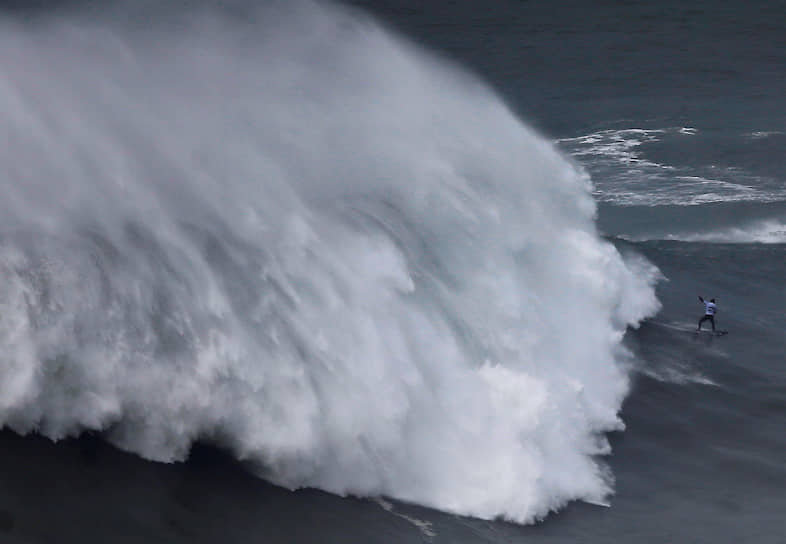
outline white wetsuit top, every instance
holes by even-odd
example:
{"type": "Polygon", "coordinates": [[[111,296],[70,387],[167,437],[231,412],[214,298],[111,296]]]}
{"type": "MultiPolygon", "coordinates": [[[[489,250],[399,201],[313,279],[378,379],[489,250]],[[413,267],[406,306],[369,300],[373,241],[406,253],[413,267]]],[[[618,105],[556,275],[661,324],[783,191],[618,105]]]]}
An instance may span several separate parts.
{"type": "Polygon", "coordinates": [[[704,301],[705,307],[705,315],[708,315],[713,316],[716,312],[716,304],[711,302],[704,301]]]}

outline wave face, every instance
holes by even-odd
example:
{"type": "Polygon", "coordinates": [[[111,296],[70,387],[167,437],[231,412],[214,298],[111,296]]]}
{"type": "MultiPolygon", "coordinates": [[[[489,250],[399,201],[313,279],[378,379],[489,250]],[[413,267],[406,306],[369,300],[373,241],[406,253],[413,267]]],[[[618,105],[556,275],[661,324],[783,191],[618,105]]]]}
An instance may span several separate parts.
{"type": "Polygon", "coordinates": [[[383,495],[464,514],[529,522],[573,499],[601,500],[610,490],[611,478],[594,457],[609,450],[601,432],[622,427],[617,413],[628,386],[620,341],[624,328],[656,310],[652,269],[626,260],[596,233],[587,178],[517,119],[488,87],[455,67],[405,43],[353,11],[303,2],[228,13],[194,6],[188,14],[157,14],[154,10],[57,16],[27,24],[5,21],[0,36],[0,159],[4,165],[0,221],[0,358],[0,422],[20,433],[36,431],[54,439],[96,429],[121,448],[164,463],[184,459],[196,440],[217,441],[277,484],[368,496],[383,495]]]}

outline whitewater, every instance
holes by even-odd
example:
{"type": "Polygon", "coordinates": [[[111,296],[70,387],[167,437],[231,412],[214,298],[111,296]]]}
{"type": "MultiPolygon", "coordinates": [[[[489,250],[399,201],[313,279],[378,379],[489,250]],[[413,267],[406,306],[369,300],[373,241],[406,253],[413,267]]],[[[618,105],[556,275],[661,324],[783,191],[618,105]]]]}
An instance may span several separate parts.
{"type": "Polygon", "coordinates": [[[95,430],[121,448],[161,462],[181,461],[198,440],[219,444],[273,483],[292,488],[313,487],[340,494],[397,499],[473,516],[531,522],[573,500],[606,501],[614,479],[598,456],[610,453],[604,433],[625,428],[617,413],[627,392],[631,356],[620,344],[626,330],[660,308],[653,289],[659,272],[640,257],[624,255],[597,233],[591,183],[586,173],[515,116],[489,86],[451,62],[409,43],[356,11],[318,2],[281,3],[241,12],[194,5],[185,13],[164,13],[149,5],[50,15],[33,23],[0,23],[0,182],[0,362],[0,424],[21,434],[36,432],[55,440],[95,430]]]}

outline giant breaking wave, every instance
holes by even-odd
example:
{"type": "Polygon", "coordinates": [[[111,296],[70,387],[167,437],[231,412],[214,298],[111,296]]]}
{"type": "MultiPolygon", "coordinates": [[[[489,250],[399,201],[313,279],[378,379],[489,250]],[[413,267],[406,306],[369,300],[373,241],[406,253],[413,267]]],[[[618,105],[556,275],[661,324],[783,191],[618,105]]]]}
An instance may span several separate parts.
{"type": "Polygon", "coordinates": [[[204,6],[179,15],[158,8],[65,15],[24,23],[5,20],[0,33],[0,188],[0,423],[20,433],[39,432],[54,439],[96,429],[120,447],[156,461],[182,461],[197,440],[217,441],[274,482],[291,488],[311,486],[341,494],[382,495],[465,514],[530,522],[574,499],[600,500],[611,491],[611,477],[595,457],[609,450],[602,432],[621,428],[618,412],[627,387],[624,352],[619,345],[625,328],[657,309],[650,269],[626,263],[613,246],[598,237],[587,177],[517,119],[488,87],[456,67],[397,38],[357,13],[329,5],[301,3],[222,13],[204,6]]]}

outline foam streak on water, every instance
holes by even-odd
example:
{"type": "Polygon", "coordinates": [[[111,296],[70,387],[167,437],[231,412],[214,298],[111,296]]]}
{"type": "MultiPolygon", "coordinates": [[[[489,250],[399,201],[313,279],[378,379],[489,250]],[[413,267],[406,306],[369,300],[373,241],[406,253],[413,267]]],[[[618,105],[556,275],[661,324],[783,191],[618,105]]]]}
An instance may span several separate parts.
{"type": "Polygon", "coordinates": [[[154,7],[121,15],[61,16],[26,26],[6,21],[0,33],[0,159],[3,165],[0,223],[0,422],[20,432],[38,431],[54,439],[96,428],[121,447],[158,462],[184,459],[195,440],[211,439],[256,464],[267,479],[289,487],[313,486],[337,493],[392,497],[465,514],[530,521],[574,498],[602,501],[611,481],[594,456],[609,451],[601,432],[622,427],[617,413],[628,386],[619,343],[625,327],[657,309],[649,266],[629,263],[594,231],[595,208],[584,176],[516,118],[486,86],[447,63],[403,43],[357,14],[306,2],[273,5],[239,17],[196,8],[189,15],[158,17],[154,7]]]}
{"type": "MultiPolygon", "coordinates": [[[[647,147],[664,141],[681,146],[692,140],[703,139],[705,134],[693,127],[670,127],[659,129],[629,128],[625,129],[607,129],[576,137],[557,139],[555,143],[582,162],[592,173],[595,184],[593,194],[597,200],[620,206],[663,206],[667,205],[690,206],[723,202],[777,202],[786,199],[783,182],[778,179],[756,175],[739,168],[714,164],[687,166],[664,164],[648,158],[646,151],[647,147]]],[[[764,139],[781,133],[775,132],[755,132],[744,135],[745,139],[764,139]]]]}
{"type": "Polygon", "coordinates": [[[693,232],[689,231],[639,235],[635,236],[622,236],[622,238],[634,241],[661,240],[673,240],[691,242],[722,243],[727,244],[748,244],[752,243],[773,244],[786,244],[786,224],[783,220],[773,219],[768,219],[749,222],[742,225],[718,228],[703,232],[693,232]]]}

